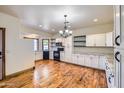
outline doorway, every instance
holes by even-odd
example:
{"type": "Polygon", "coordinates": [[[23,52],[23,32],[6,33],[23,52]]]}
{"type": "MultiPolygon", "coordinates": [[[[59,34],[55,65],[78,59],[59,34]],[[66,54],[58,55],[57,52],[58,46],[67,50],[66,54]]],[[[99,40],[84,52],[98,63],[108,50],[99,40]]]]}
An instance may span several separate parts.
{"type": "Polygon", "coordinates": [[[0,28],[0,80],[4,79],[5,75],[5,28],[0,28]]]}
{"type": "Polygon", "coordinates": [[[44,59],[48,60],[49,58],[49,39],[43,39],[42,42],[43,54],[43,59],[46,60],[44,59]]]}

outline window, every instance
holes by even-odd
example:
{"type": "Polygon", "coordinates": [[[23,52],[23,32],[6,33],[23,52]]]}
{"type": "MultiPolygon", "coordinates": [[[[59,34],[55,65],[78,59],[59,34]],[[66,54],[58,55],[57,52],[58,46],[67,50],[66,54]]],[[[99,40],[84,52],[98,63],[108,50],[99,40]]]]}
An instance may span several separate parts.
{"type": "Polygon", "coordinates": [[[33,43],[34,47],[34,51],[38,51],[39,49],[39,39],[34,39],[33,43]]]}

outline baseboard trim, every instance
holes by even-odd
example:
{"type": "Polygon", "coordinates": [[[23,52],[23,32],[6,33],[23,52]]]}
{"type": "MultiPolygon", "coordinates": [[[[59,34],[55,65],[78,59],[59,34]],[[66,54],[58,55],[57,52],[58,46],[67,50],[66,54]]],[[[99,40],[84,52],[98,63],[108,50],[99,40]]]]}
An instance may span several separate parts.
{"type": "Polygon", "coordinates": [[[44,60],[42,59],[37,59],[39,60],[35,60],[35,62],[42,61],[44,60]]]}
{"type": "Polygon", "coordinates": [[[59,62],[68,63],[66,64],[71,64],[84,67],[90,68],[98,70],[105,71],[105,70],[97,68],[89,67],[90,66],[85,66],[77,64],[71,63],[64,61],[59,60],[61,61],[59,62]]]}
{"type": "Polygon", "coordinates": [[[20,71],[6,76],[5,79],[8,79],[19,75],[32,70],[36,68],[35,67],[34,65],[33,67],[20,71]]]}

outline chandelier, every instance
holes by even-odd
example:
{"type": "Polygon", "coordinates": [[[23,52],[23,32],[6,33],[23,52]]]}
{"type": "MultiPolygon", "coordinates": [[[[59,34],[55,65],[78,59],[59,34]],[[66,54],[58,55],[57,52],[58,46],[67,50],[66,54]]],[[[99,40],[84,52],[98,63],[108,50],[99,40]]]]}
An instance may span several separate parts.
{"type": "Polygon", "coordinates": [[[64,26],[64,30],[62,31],[61,29],[59,32],[60,36],[64,37],[65,38],[66,38],[72,35],[72,31],[69,31],[68,28],[68,23],[69,23],[66,19],[67,15],[64,15],[65,19],[64,26]]]}

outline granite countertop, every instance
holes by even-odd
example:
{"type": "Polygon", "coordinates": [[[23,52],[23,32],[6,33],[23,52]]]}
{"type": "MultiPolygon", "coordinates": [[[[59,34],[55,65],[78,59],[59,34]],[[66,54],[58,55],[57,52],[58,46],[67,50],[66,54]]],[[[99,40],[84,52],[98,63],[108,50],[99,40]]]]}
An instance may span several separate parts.
{"type": "Polygon", "coordinates": [[[101,53],[89,52],[90,53],[83,52],[79,52],[81,53],[77,52],[79,53],[73,52],[73,54],[82,54],[93,55],[106,56],[111,57],[115,54],[110,54],[112,53],[109,54],[101,53]]]}

